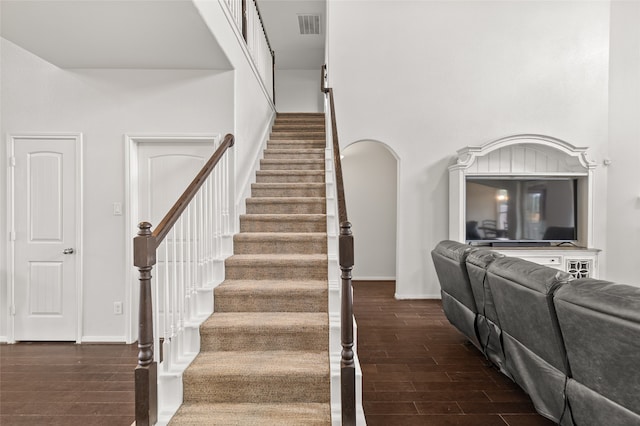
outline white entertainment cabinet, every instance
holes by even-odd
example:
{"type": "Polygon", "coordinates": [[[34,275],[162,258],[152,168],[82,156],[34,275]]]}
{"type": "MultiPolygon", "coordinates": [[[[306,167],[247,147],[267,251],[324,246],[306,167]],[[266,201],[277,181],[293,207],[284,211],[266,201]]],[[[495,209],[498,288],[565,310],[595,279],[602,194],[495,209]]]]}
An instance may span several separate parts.
{"type": "Polygon", "coordinates": [[[449,240],[466,242],[466,181],[468,177],[530,177],[537,178],[572,177],[577,179],[577,240],[575,246],[527,246],[522,244],[506,247],[487,247],[509,256],[516,257],[565,271],[578,278],[587,277],[598,278],[598,255],[600,251],[592,246],[593,232],[593,174],[596,164],[586,157],[586,148],[575,147],[564,141],[552,137],[532,134],[523,134],[503,138],[478,146],[469,146],[457,151],[457,162],[449,167],[450,188],[449,207],[449,240]]]}

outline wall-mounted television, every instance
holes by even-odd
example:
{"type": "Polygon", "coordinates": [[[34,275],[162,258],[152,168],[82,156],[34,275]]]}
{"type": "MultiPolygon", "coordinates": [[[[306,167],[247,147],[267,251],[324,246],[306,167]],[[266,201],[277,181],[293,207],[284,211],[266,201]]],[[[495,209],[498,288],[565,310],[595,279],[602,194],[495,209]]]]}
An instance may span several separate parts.
{"type": "Polygon", "coordinates": [[[496,245],[503,243],[548,243],[575,242],[577,238],[577,179],[570,177],[544,177],[540,178],[524,177],[475,177],[467,176],[466,181],[466,207],[465,211],[466,231],[466,240],[470,243],[490,243],[496,245]]]}

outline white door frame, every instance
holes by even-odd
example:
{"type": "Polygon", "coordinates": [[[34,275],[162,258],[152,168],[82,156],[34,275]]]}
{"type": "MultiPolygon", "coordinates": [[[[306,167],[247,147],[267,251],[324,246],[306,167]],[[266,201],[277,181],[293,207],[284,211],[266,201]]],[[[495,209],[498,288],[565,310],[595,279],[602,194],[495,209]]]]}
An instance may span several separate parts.
{"type": "Polygon", "coordinates": [[[44,139],[51,140],[71,140],[75,142],[76,166],[75,174],[76,184],[75,212],[76,218],[76,265],[75,269],[77,314],[76,327],[76,343],[82,343],[83,317],[83,195],[83,140],[82,133],[9,133],[7,137],[7,157],[9,161],[7,165],[7,229],[9,238],[7,244],[7,298],[6,302],[8,343],[15,343],[15,301],[14,297],[15,291],[15,172],[14,168],[15,162],[15,144],[22,140],[44,139]]]}
{"type": "Polygon", "coordinates": [[[124,134],[125,148],[125,198],[126,202],[125,209],[125,248],[124,252],[125,260],[125,274],[124,278],[127,285],[125,289],[125,338],[127,343],[132,343],[137,340],[138,332],[138,319],[136,315],[138,311],[137,302],[139,298],[138,271],[133,265],[133,236],[137,233],[138,203],[139,198],[138,183],[138,151],[140,143],[165,143],[169,144],[190,143],[197,143],[210,144],[217,147],[221,139],[221,134],[188,134],[142,135],[124,134]]]}

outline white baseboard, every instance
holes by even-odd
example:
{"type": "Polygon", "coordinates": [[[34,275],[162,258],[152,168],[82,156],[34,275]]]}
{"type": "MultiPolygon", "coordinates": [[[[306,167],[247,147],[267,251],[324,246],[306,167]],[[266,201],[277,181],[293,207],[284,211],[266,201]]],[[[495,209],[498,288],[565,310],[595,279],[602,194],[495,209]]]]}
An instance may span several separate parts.
{"type": "Polygon", "coordinates": [[[125,336],[82,336],[81,343],[120,343],[125,344],[126,340],[125,336]]]}
{"type": "Polygon", "coordinates": [[[7,343],[8,341],[8,337],[6,336],[0,336],[0,343],[7,343]]]}
{"type": "Polygon", "coordinates": [[[379,276],[358,276],[352,278],[352,281],[395,281],[396,277],[395,276],[391,277],[379,276]]]}
{"type": "Polygon", "coordinates": [[[440,301],[441,297],[440,293],[434,294],[401,294],[395,293],[394,296],[396,300],[400,300],[421,299],[436,299],[440,301]]]}

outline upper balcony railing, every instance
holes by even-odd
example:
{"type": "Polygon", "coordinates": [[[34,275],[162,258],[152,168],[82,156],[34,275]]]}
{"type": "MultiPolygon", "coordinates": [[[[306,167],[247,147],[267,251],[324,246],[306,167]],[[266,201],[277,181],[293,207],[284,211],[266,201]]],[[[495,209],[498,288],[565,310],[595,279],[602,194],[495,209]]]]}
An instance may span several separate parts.
{"type": "Polygon", "coordinates": [[[275,54],[270,44],[261,14],[256,0],[224,0],[225,3],[238,29],[241,33],[246,43],[247,48],[252,58],[258,73],[267,89],[271,91],[272,100],[275,104],[275,54]]]}

